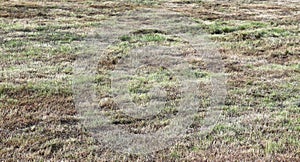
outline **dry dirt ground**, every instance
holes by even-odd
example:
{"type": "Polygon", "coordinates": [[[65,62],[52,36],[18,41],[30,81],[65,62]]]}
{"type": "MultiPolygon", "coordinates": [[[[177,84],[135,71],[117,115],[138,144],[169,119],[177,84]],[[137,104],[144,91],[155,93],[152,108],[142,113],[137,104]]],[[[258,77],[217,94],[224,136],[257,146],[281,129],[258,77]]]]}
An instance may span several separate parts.
{"type": "MultiPolygon", "coordinates": [[[[186,0],[154,1],[150,0],[94,1],[67,0],[63,1],[18,1],[0,0],[0,148],[0,160],[8,161],[25,160],[48,160],[55,161],[59,160],[128,161],[239,161],[261,160],[280,161],[300,161],[300,36],[300,2],[296,0],[270,0],[266,1],[252,0],[186,0]],[[124,12],[145,8],[162,8],[189,16],[198,24],[198,28],[206,32],[211,40],[217,44],[227,78],[227,94],[225,102],[222,108],[223,112],[218,123],[210,133],[204,136],[188,135],[171,147],[146,155],[136,155],[122,154],[102,145],[101,141],[95,140],[79,119],[75,107],[72,86],[73,65],[80,52],[80,42],[87,38],[90,32],[96,30],[103,21],[113,17],[120,17],[124,12]]],[[[109,48],[106,53],[106,60],[99,60],[97,80],[100,98],[110,94],[102,87],[110,82],[105,72],[113,69],[120,56],[133,47],[145,44],[167,44],[171,46],[175,43],[184,43],[182,40],[167,36],[154,30],[150,32],[139,31],[135,33],[121,37],[119,43],[109,48]]],[[[108,113],[114,114],[113,118],[116,124],[122,125],[126,129],[139,133],[156,130],[168,123],[160,122],[160,117],[142,126],[141,121],[135,121],[117,112],[114,108],[114,102],[108,99],[109,102],[99,102],[100,106],[108,113]]],[[[200,95],[203,99],[203,103],[195,117],[194,123],[190,126],[194,132],[201,126],[201,120],[206,116],[202,109],[206,107],[209,90],[209,86],[203,83],[203,91],[200,95]]],[[[173,102],[179,96],[178,91],[167,82],[168,99],[173,102]]],[[[144,83],[135,83],[131,88],[132,93],[142,90],[144,83]]],[[[205,79],[209,74],[203,65],[203,71],[197,72],[197,76],[205,79]]],[[[142,102],[147,99],[137,96],[137,102],[142,102]]],[[[158,71],[161,78],[166,77],[164,71],[158,71]]],[[[165,114],[174,113],[172,109],[167,109],[165,114]]],[[[146,69],[156,74],[157,69],[146,69]]]]}

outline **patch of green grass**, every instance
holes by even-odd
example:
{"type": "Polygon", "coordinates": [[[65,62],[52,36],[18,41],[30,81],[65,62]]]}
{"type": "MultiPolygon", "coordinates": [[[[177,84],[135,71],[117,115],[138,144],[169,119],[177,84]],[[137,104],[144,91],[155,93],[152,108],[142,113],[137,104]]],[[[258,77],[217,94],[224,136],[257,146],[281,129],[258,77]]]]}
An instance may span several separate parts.
{"type": "Polygon", "coordinates": [[[169,71],[162,68],[155,68],[155,70],[148,72],[150,73],[145,75],[141,74],[138,76],[133,77],[129,83],[129,92],[134,93],[145,93],[149,91],[153,86],[153,84],[158,84],[164,87],[169,86],[167,85],[172,85],[173,82],[174,84],[174,80],[170,80],[170,78],[172,75],[169,71]]]}
{"type": "Polygon", "coordinates": [[[24,24],[18,23],[5,22],[2,20],[0,20],[0,29],[7,32],[11,31],[15,31],[19,30],[24,29],[24,24]]]}
{"type": "Polygon", "coordinates": [[[166,106],[162,111],[162,113],[169,114],[176,114],[178,111],[176,107],[174,106],[166,106]]]}
{"type": "Polygon", "coordinates": [[[147,78],[149,78],[149,81],[152,82],[158,82],[156,83],[162,82],[169,81],[172,74],[171,75],[170,71],[162,69],[162,68],[159,69],[155,71],[156,72],[150,73],[151,74],[147,75],[147,78]]]}
{"type": "Polygon", "coordinates": [[[86,27],[96,27],[100,25],[101,23],[97,21],[103,20],[107,17],[100,15],[99,16],[95,16],[92,18],[95,18],[94,23],[93,21],[89,22],[90,21],[79,23],[75,20],[72,22],[73,21],[67,22],[62,22],[61,24],[57,24],[39,25],[33,26],[33,27],[32,31],[43,32],[47,32],[51,31],[54,32],[60,30],[65,30],[78,29],[86,27]]]}
{"type": "Polygon", "coordinates": [[[142,77],[138,77],[140,78],[137,78],[133,80],[132,79],[129,83],[129,92],[134,93],[147,93],[151,88],[151,86],[147,83],[149,83],[147,79],[142,77]]]}
{"type": "Polygon", "coordinates": [[[51,46],[50,53],[53,54],[66,54],[71,55],[75,53],[76,51],[76,47],[72,46],[74,45],[68,44],[59,44],[55,46],[51,46]]]}
{"type": "Polygon", "coordinates": [[[214,21],[216,22],[208,23],[199,23],[201,24],[200,26],[207,32],[211,34],[220,34],[231,33],[237,31],[255,29],[265,27],[268,25],[265,23],[259,22],[255,22],[231,21],[214,21]]]}
{"type": "Polygon", "coordinates": [[[33,82],[29,81],[25,84],[21,85],[5,83],[0,85],[0,94],[12,93],[16,93],[24,91],[27,92],[36,92],[34,93],[38,96],[40,95],[44,96],[58,94],[72,95],[71,83],[70,81],[69,84],[64,81],[50,80],[45,81],[33,82]]]}
{"type": "Polygon", "coordinates": [[[227,115],[231,117],[240,116],[243,111],[245,111],[244,108],[243,108],[240,106],[227,106],[229,107],[224,107],[224,109],[223,109],[227,115]]]}
{"type": "MultiPolygon", "coordinates": [[[[295,102],[294,104],[290,104],[286,109],[287,111],[293,114],[300,114],[300,110],[296,104],[295,102]]],[[[299,123],[300,121],[300,120],[298,121],[299,123]]]]}
{"type": "Polygon", "coordinates": [[[180,154],[176,151],[175,150],[171,152],[170,156],[175,159],[179,159],[180,158],[180,154]]]}
{"type": "Polygon", "coordinates": [[[13,40],[3,41],[5,42],[1,45],[5,48],[9,48],[7,49],[15,48],[19,48],[25,46],[27,43],[25,41],[17,39],[11,39],[13,40]]]}
{"type": "Polygon", "coordinates": [[[283,145],[280,141],[278,142],[273,141],[269,140],[270,141],[267,141],[265,149],[265,153],[268,154],[273,154],[282,152],[284,150],[284,146],[283,145]]]}
{"type": "MultiPolygon", "coordinates": [[[[2,48],[6,51],[1,55],[0,54],[0,59],[4,61],[12,61],[12,59],[16,61],[20,61],[23,63],[22,66],[38,66],[36,65],[32,65],[34,60],[38,62],[39,61],[47,61],[51,60],[54,62],[59,62],[64,61],[62,60],[69,61],[73,61],[68,59],[71,59],[75,57],[77,48],[76,46],[69,44],[60,44],[46,43],[40,42],[38,43],[34,41],[29,41],[25,43],[21,43],[25,41],[26,40],[23,41],[18,41],[18,42],[17,46],[19,47],[13,48],[8,47],[2,48]],[[65,57],[66,59],[61,60],[61,61],[56,59],[55,57],[65,57]]],[[[54,66],[61,66],[57,64],[55,65],[51,65],[54,66]]],[[[14,40],[13,46],[16,46],[14,40]]],[[[22,71],[26,71],[23,68],[22,71]]]]}
{"type": "MultiPolygon", "coordinates": [[[[231,102],[235,102],[235,105],[242,105],[246,106],[247,105],[256,106],[260,105],[260,107],[265,107],[269,109],[276,109],[280,107],[291,105],[299,96],[299,87],[293,78],[288,79],[291,81],[284,80],[280,81],[280,77],[277,82],[259,81],[261,79],[257,79],[253,82],[244,82],[242,87],[234,89],[228,90],[228,93],[231,94],[232,100],[231,102]]],[[[255,74],[265,74],[265,72],[261,73],[260,71],[254,71],[255,74]]],[[[228,99],[226,104],[231,105],[228,99]]],[[[272,80],[273,78],[271,75],[270,77],[272,80]]],[[[267,72],[270,73],[270,71],[267,72]]]]}
{"type": "Polygon", "coordinates": [[[124,35],[120,37],[120,40],[124,41],[133,42],[138,42],[136,41],[145,42],[162,42],[167,40],[167,37],[165,35],[156,33],[148,33],[150,34],[134,35],[124,35]]]}
{"type": "Polygon", "coordinates": [[[151,96],[145,93],[141,93],[139,94],[133,94],[132,96],[132,100],[134,103],[145,104],[151,100],[151,96]]]}
{"type": "Polygon", "coordinates": [[[213,132],[218,134],[222,134],[229,131],[230,130],[234,130],[234,129],[231,125],[224,123],[220,123],[218,124],[213,128],[213,132]]]}
{"type": "Polygon", "coordinates": [[[132,49],[148,45],[155,45],[170,46],[177,45],[183,42],[182,41],[182,40],[175,37],[170,36],[160,33],[161,31],[153,29],[142,29],[144,30],[139,30],[135,32],[138,34],[132,34],[124,35],[119,38],[120,42],[116,43],[118,44],[111,45],[107,48],[108,54],[109,59],[115,62],[116,61],[127,56],[132,49]],[[145,33],[146,34],[141,34],[141,33],[145,33]]]}
{"type": "Polygon", "coordinates": [[[144,42],[161,42],[166,40],[167,38],[164,36],[160,34],[147,34],[145,35],[144,35],[138,38],[138,40],[140,40],[144,42]]]}
{"type": "Polygon", "coordinates": [[[260,29],[248,31],[240,32],[235,35],[238,39],[239,40],[245,40],[247,39],[254,40],[269,37],[282,37],[293,36],[294,34],[289,31],[285,29],[279,28],[262,28],[264,29],[260,29]]]}
{"type": "MultiPolygon", "coordinates": [[[[166,99],[166,104],[163,108],[160,113],[159,118],[164,118],[177,113],[176,106],[175,106],[178,101],[175,101],[177,96],[176,87],[178,85],[176,79],[173,75],[172,71],[169,71],[167,67],[156,66],[156,64],[153,65],[143,66],[134,69],[136,73],[131,76],[121,76],[122,78],[127,80],[127,81],[122,90],[116,90],[119,91],[123,91],[130,95],[125,98],[130,100],[137,104],[143,105],[147,105],[152,99],[158,97],[152,94],[151,88],[160,87],[160,90],[165,91],[166,99]]],[[[182,43],[180,39],[167,35],[162,32],[158,30],[139,30],[130,34],[121,36],[116,44],[111,46],[107,50],[107,57],[103,57],[112,65],[120,59],[125,58],[129,55],[129,51],[135,48],[151,45],[171,46],[177,43],[182,43]],[[115,59],[114,63],[110,61],[115,59]]],[[[108,85],[111,83],[107,83],[110,77],[115,77],[109,75],[108,71],[113,70],[113,68],[105,68],[101,65],[99,69],[101,76],[98,77],[97,81],[99,84],[97,88],[99,93],[104,96],[104,94],[109,95],[110,92],[114,90],[113,82],[111,87],[108,85]]],[[[142,129],[148,131],[148,129],[155,129],[169,124],[162,119],[157,122],[151,122],[142,129]]],[[[118,117],[112,117],[113,122],[118,123],[127,124],[134,123],[127,117],[120,119],[115,119],[118,117]]],[[[190,75],[201,78],[206,76],[206,73],[195,70],[196,71],[189,71],[190,75]]],[[[102,62],[103,65],[107,63],[102,62]]],[[[112,113],[107,112],[108,115],[112,113]]]]}
{"type": "Polygon", "coordinates": [[[24,58],[24,59],[29,58],[34,58],[39,56],[43,54],[43,55],[47,54],[47,50],[46,52],[43,48],[31,47],[29,47],[27,48],[20,53],[20,54],[24,56],[19,58],[19,59],[24,58]]]}
{"type": "Polygon", "coordinates": [[[78,34],[70,32],[40,32],[42,33],[28,34],[29,39],[32,40],[39,40],[43,42],[51,42],[68,43],[72,43],[70,42],[75,41],[84,40],[82,39],[86,37],[83,35],[78,34]]]}

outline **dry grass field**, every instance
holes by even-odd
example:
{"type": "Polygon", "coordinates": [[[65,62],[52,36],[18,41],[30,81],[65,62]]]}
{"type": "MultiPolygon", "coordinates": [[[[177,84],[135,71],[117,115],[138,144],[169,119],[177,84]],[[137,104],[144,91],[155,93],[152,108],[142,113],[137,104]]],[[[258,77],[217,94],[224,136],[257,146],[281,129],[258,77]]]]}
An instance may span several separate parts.
{"type": "MultiPolygon", "coordinates": [[[[0,161],[32,160],[37,161],[73,161],[221,161],[300,161],[300,1],[294,0],[158,0],[120,0],[110,1],[56,0],[50,1],[28,0],[24,1],[0,0],[0,161]],[[95,139],[80,121],[74,101],[74,92],[72,88],[75,61],[82,51],[81,43],[105,21],[122,16],[126,12],[145,9],[164,9],[190,17],[197,25],[198,29],[207,33],[209,39],[217,44],[217,49],[221,56],[226,77],[227,94],[219,120],[211,132],[205,135],[198,136],[196,131],[201,127],[201,120],[206,116],[202,109],[208,106],[209,86],[203,82],[202,103],[191,127],[194,131],[170,147],[145,155],[131,155],[118,152],[104,145],[100,141],[95,139]]],[[[117,60],[134,47],[146,44],[175,46],[186,43],[182,40],[154,30],[149,32],[138,31],[134,34],[121,36],[119,42],[109,47],[105,54],[107,59],[99,61],[96,83],[100,98],[110,94],[105,88],[108,79],[107,72],[115,66],[117,60]]],[[[135,133],[154,131],[167,124],[158,117],[151,121],[135,121],[113,110],[114,106],[113,100],[98,103],[108,114],[112,114],[114,122],[135,133]]],[[[167,88],[168,98],[171,102],[177,98],[178,92],[168,77],[168,70],[155,68],[151,69],[154,76],[163,80],[167,88]]],[[[156,82],[154,78],[144,77],[138,79],[130,85],[130,91],[135,97],[136,102],[143,102],[149,98],[136,92],[145,90],[144,82],[156,82]]],[[[210,74],[204,65],[202,71],[194,71],[195,76],[204,80],[209,78],[210,74]]],[[[164,110],[165,115],[174,113],[174,109],[170,107],[164,110]]]]}

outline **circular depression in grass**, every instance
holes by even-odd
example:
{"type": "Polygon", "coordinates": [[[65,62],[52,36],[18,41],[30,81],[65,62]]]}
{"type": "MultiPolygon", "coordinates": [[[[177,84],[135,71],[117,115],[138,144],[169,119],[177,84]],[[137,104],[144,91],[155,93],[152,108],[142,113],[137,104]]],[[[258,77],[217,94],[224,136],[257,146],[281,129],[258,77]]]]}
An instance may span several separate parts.
{"type": "Polygon", "coordinates": [[[206,115],[202,122],[201,129],[194,133],[204,134],[209,132],[216,123],[221,112],[220,107],[223,103],[226,94],[225,81],[221,59],[214,43],[209,41],[191,18],[170,11],[159,9],[144,9],[125,13],[119,17],[104,21],[97,31],[94,31],[84,43],[86,47],[78,57],[74,65],[74,82],[73,86],[75,103],[76,108],[83,124],[95,138],[116,151],[135,154],[146,154],[163,149],[172,145],[177,141],[186,136],[190,126],[194,121],[195,115],[200,107],[200,103],[202,91],[200,82],[206,79],[210,86],[210,95],[206,99],[210,104],[206,108],[206,115]],[[208,75],[203,75],[205,70],[208,75]]]}

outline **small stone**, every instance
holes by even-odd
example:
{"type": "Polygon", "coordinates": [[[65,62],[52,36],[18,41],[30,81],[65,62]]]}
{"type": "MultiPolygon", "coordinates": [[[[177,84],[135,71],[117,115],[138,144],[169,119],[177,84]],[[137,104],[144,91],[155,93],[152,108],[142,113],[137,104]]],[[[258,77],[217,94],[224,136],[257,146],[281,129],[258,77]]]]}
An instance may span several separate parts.
{"type": "Polygon", "coordinates": [[[106,97],[107,98],[102,98],[99,103],[99,106],[103,109],[112,109],[116,106],[115,105],[114,101],[110,98],[106,97]]]}
{"type": "Polygon", "coordinates": [[[35,125],[34,125],[30,127],[31,131],[34,131],[36,127],[35,125]]]}

